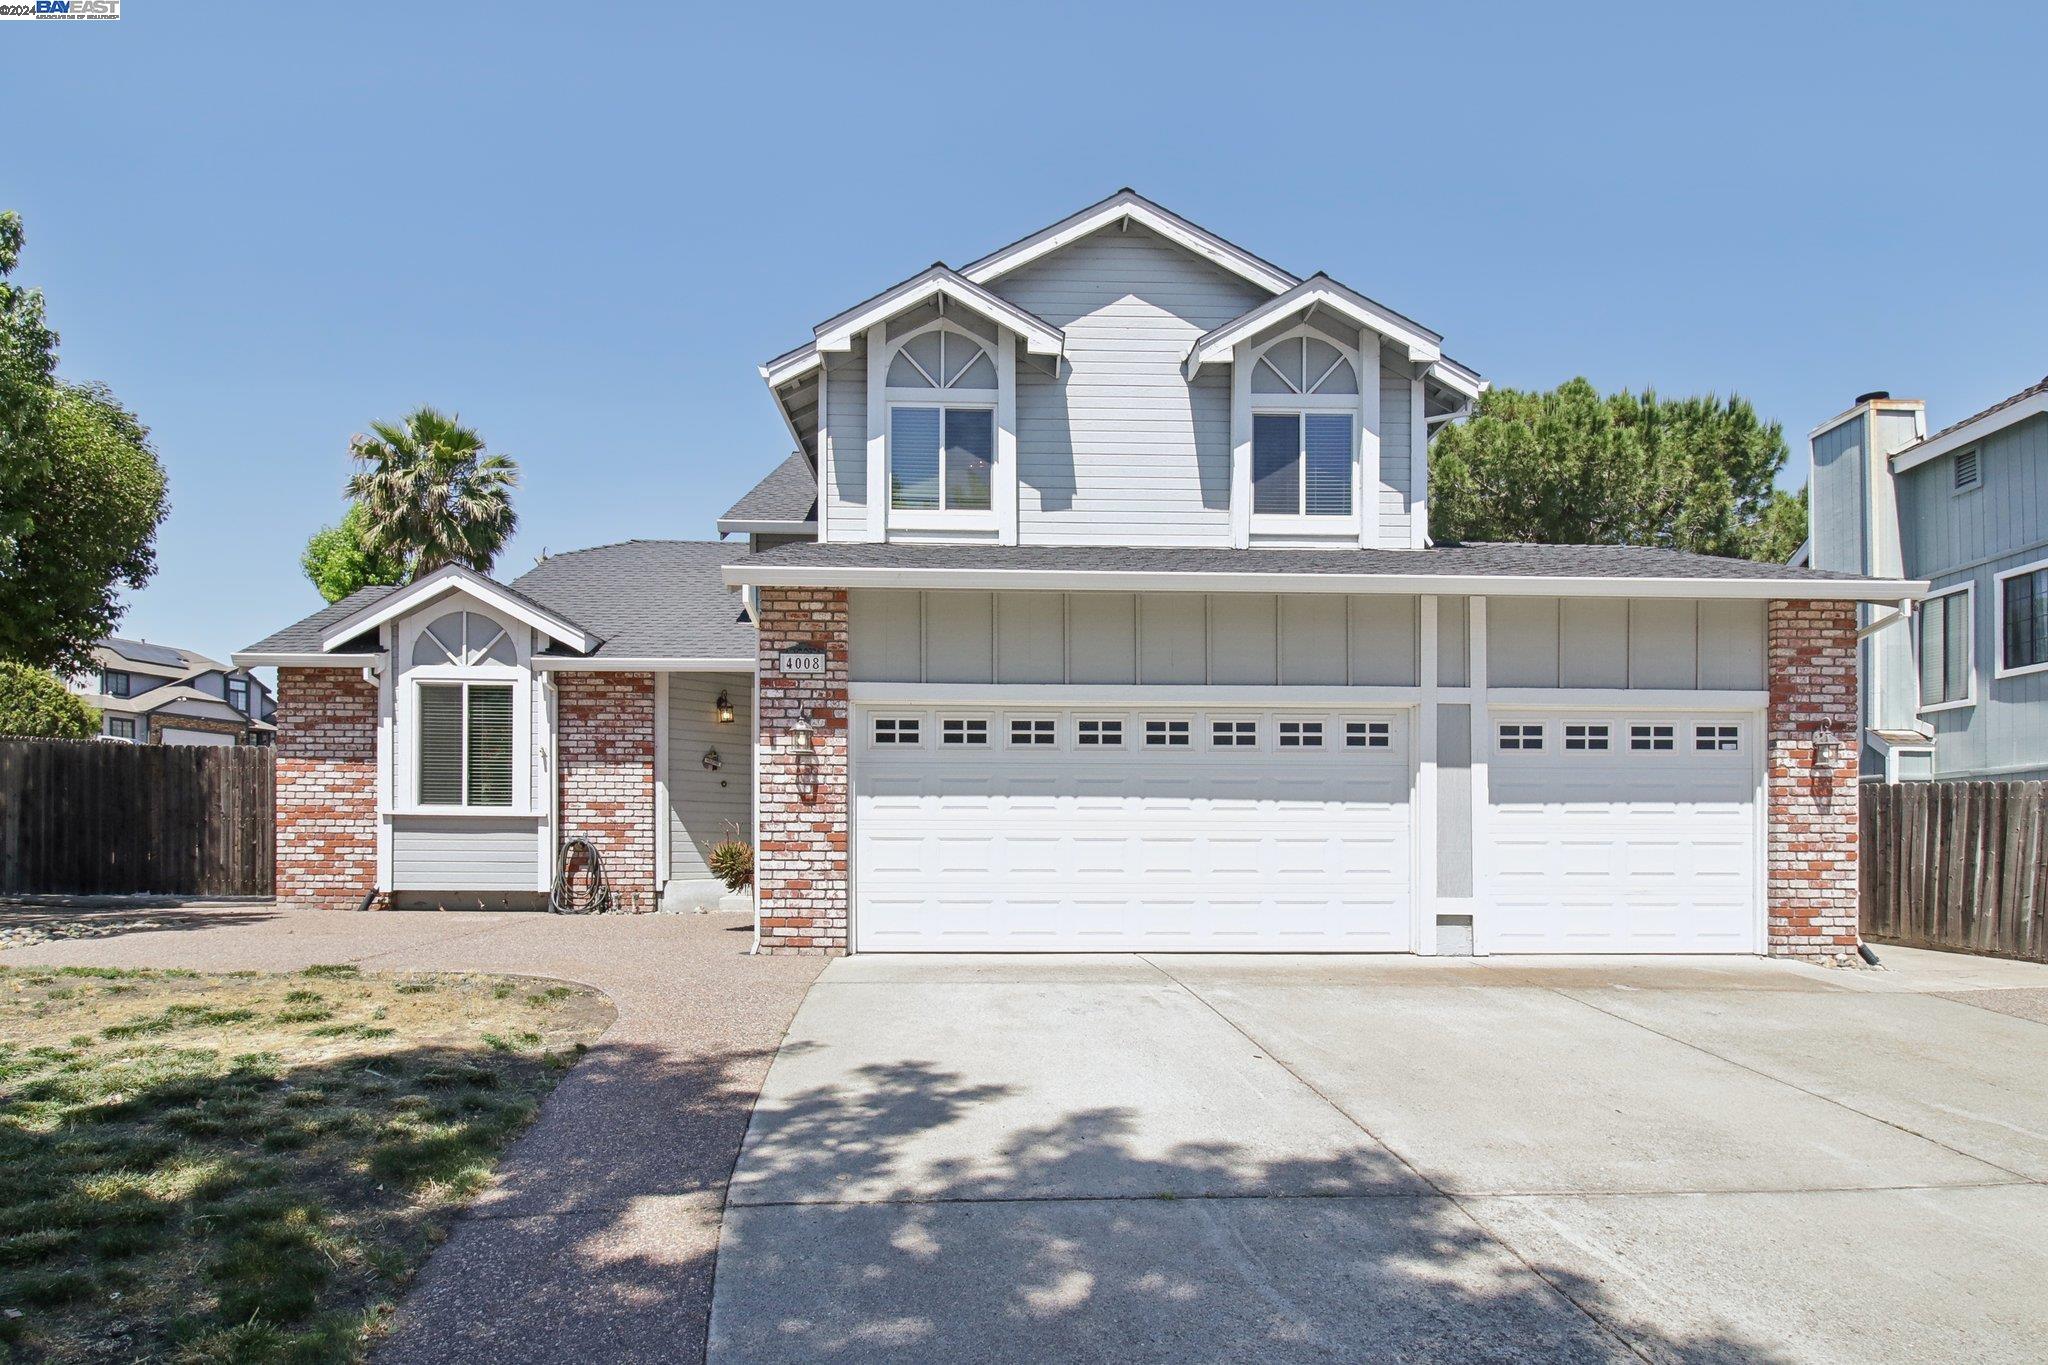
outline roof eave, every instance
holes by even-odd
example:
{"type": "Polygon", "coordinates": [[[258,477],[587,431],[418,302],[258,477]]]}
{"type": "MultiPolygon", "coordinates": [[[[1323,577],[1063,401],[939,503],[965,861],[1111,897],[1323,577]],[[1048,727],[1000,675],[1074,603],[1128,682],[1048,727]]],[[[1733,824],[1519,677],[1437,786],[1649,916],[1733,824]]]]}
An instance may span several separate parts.
{"type": "Polygon", "coordinates": [[[1404,348],[1411,362],[1434,366],[1443,361],[1440,336],[1320,273],[1276,298],[1264,302],[1195,340],[1183,365],[1184,378],[1192,379],[1204,364],[1231,362],[1236,345],[1292,314],[1322,307],[1404,348]]]}
{"type": "Polygon", "coordinates": [[[724,568],[724,581],[731,587],[873,587],[1002,590],[1276,592],[1363,594],[1677,598],[1747,600],[1823,600],[1901,603],[1922,597],[1930,586],[1924,580],[1750,579],[1454,574],[1377,574],[1036,569],[985,569],[775,565],[741,562],[724,568]]]}
{"type": "Polygon", "coordinates": [[[1130,219],[1234,274],[1278,295],[1298,285],[1299,278],[1125,187],[1110,196],[962,268],[960,274],[982,285],[1123,219],[1130,219]]]}
{"type": "Polygon", "coordinates": [[[541,608],[484,575],[460,565],[448,565],[420,580],[381,597],[322,632],[321,650],[332,651],[364,632],[455,592],[467,593],[581,653],[589,653],[603,643],[602,638],[560,615],[541,608]]]}
{"type": "Polygon", "coordinates": [[[1952,429],[1900,450],[1890,457],[1893,473],[1902,473],[1981,440],[2010,426],[2048,412],[2048,389],[2006,407],[1991,410],[1952,429]]]}

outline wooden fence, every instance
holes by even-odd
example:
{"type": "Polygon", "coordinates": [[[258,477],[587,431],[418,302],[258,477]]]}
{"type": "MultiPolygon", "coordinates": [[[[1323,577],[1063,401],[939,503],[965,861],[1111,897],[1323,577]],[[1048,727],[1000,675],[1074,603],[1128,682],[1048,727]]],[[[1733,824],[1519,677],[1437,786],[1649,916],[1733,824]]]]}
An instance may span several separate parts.
{"type": "Polygon", "coordinates": [[[0,893],[270,895],[273,887],[274,751],[267,747],[160,746],[98,741],[0,739],[0,893]]]}
{"type": "Polygon", "coordinates": [[[2048,805],[2048,782],[1907,782],[1894,785],[1862,785],[1860,856],[1861,928],[1865,938],[1899,944],[2048,962],[2048,805]]]}

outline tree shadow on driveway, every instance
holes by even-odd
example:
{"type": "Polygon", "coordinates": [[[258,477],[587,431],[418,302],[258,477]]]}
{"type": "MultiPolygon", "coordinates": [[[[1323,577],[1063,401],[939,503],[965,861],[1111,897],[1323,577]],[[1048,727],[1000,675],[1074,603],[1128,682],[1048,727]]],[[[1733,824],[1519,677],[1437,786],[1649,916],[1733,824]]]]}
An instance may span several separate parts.
{"type": "Polygon", "coordinates": [[[1088,1106],[1018,1128],[987,1149],[949,1157],[933,1135],[1013,1091],[915,1060],[857,1069],[852,1087],[818,1086],[762,1113],[734,1184],[717,1275],[710,1358],[735,1361],[858,1360],[1663,1360],[1726,1362],[1779,1359],[1770,1343],[1713,1335],[1659,1335],[1631,1323],[1626,1342],[1604,1323],[1605,1289],[1580,1273],[1524,1260],[1387,1150],[1369,1142],[1276,1159],[1233,1141],[1160,1142],[1131,1107],[1088,1106]]]}

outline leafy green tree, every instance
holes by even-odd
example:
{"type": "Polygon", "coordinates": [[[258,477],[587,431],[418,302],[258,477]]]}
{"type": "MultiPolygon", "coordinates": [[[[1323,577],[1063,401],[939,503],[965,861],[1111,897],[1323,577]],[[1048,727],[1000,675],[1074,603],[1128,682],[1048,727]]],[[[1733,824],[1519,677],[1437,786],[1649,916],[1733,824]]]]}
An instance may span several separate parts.
{"type": "Polygon", "coordinates": [[[23,485],[43,469],[47,458],[43,443],[53,398],[57,337],[46,324],[42,292],[13,284],[8,279],[18,264],[25,239],[19,213],[0,211],[0,579],[18,557],[18,539],[34,519],[23,485]]]}
{"type": "Polygon", "coordinates": [[[409,579],[417,579],[453,562],[487,573],[517,524],[510,491],[518,485],[517,465],[507,456],[486,454],[483,438],[453,417],[423,406],[397,424],[374,423],[371,435],[358,435],[351,440],[350,453],[357,466],[345,490],[364,507],[366,522],[362,545],[371,553],[399,559],[409,579]]]}
{"type": "Polygon", "coordinates": [[[1762,422],[1747,400],[1712,396],[1664,399],[1649,391],[1602,396],[1586,379],[1576,378],[1548,392],[1495,389],[1480,397],[1472,419],[1439,433],[1431,449],[1431,530],[1440,540],[1649,545],[1714,555],[1773,557],[1793,518],[1773,481],[1789,456],[1780,424],[1762,422]]]}
{"type": "Polygon", "coordinates": [[[154,537],[167,512],[165,473],[149,443],[147,429],[103,385],[55,385],[46,427],[18,488],[29,515],[17,536],[15,559],[0,576],[0,658],[67,671],[85,667],[92,644],[113,630],[123,611],[116,594],[121,587],[140,588],[155,570],[154,537]]]}
{"type": "Polygon", "coordinates": [[[338,525],[324,527],[309,539],[300,561],[306,575],[328,603],[337,602],[366,585],[396,585],[405,581],[405,565],[396,555],[369,550],[367,543],[368,514],[361,503],[351,503],[338,525]]]}
{"type": "Polygon", "coordinates": [[[100,712],[81,697],[69,691],[58,677],[48,670],[0,659],[0,735],[88,740],[100,732],[100,712]]]}

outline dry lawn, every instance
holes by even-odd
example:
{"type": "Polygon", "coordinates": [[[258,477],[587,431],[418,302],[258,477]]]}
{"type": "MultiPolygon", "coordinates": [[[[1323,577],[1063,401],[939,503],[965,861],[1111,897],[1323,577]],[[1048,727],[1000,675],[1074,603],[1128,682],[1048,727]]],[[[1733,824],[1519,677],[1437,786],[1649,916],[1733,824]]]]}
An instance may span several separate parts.
{"type": "Polygon", "coordinates": [[[293,976],[86,969],[0,969],[0,1353],[50,1360],[348,1360],[360,1357],[380,1332],[397,1295],[571,1062],[611,1022],[612,1008],[598,992],[562,983],[476,975],[359,973],[353,966],[317,966],[293,976]]]}

